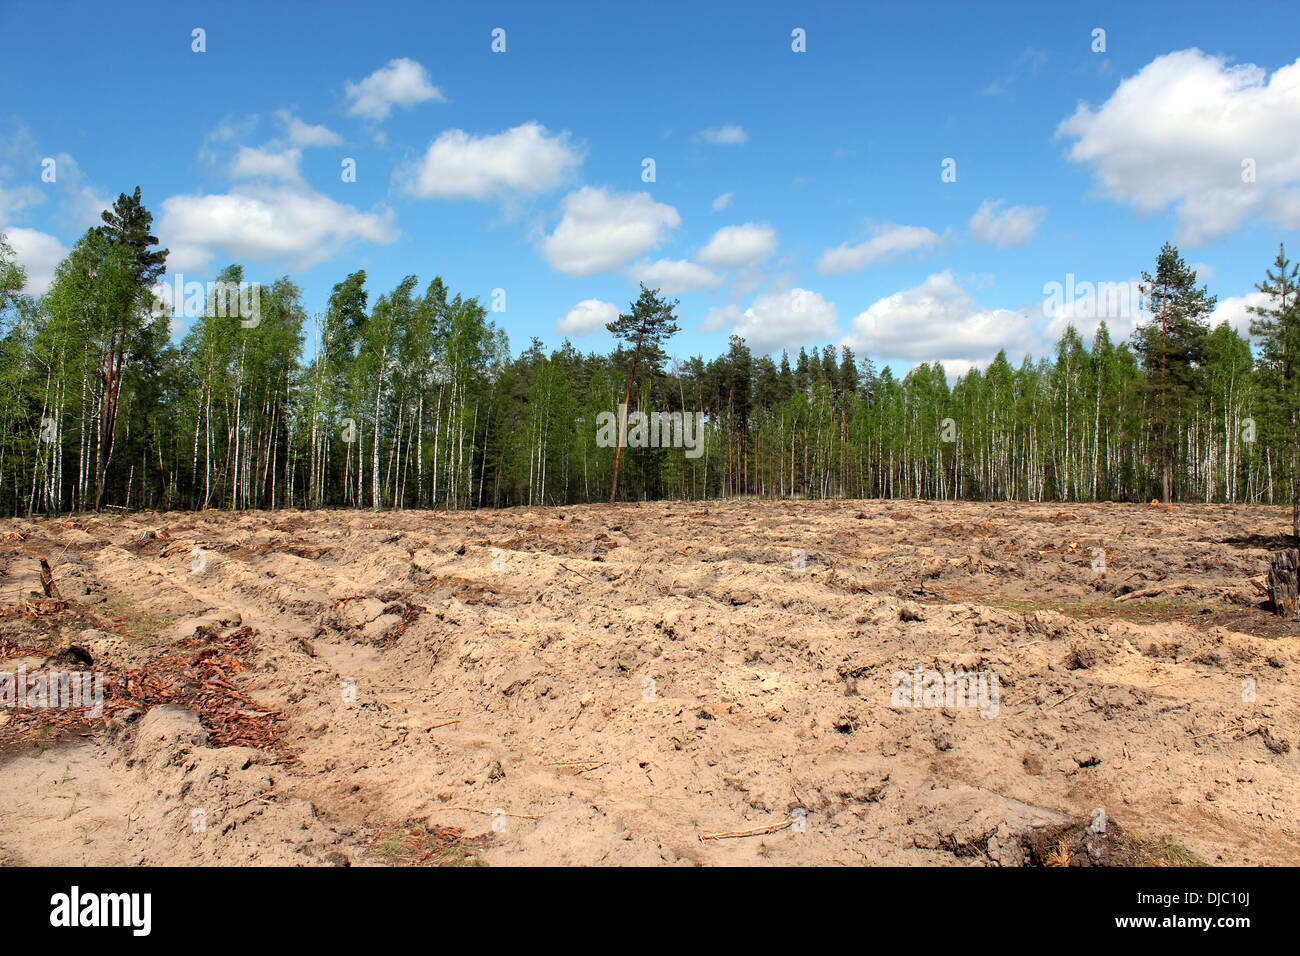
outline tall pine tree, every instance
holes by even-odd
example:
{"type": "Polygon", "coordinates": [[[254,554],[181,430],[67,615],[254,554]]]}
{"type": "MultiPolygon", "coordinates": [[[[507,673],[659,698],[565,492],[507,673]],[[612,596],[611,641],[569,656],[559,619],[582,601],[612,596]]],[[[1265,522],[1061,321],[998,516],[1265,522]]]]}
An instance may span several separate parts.
{"type": "Polygon", "coordinates": [[[1205,287],[1196,288],[1197,273],[1186,265],[1174,246],[1166,241],[1158,255],[1155,275],[1143,272],[1142,291],[1152,319],[1134,330],[1134,347],[1147,371],[1150,396],[1149,413],[1156,450],[1163,500],[1171,500],[1178,484],[1174,470],[1181,432],[1185,428],[1195,396],[1198,377],[1204,361],[1204,339],[1209,329],[1205,318],[1213,309],[1218,297],[1209,295],[1205,287]]]}
{"type": "Polygon", "coordinates": [[[632,305],[629,313],[623,314],[606,325],[608,331],[632,347],[632,359],[627,382],[616,447],[610,502],[616,501],[621,453],[626,427],[626,413],[638,367],[643,361],[658,371],[666,357],[662,349],[662,343],[679,331],[674,310],[679,303],[675,300],[670,302],[660,296],[657,290],[648,290],[642,283],[638,298],[632,305]]]}
{"type": "Polygon", "coordinates": [[[1300,265],[1289,262],[1285,255],[1284,245],[1280,244],[1278,254],[1264,281],[1255,287],[1271,300],[1267,305],[1249,307],[1254,316],[1250,324],[1250,332],[1260,340],[1260,353],[1257,364],[1260,373],[1265,427],[1270,437],[1280,437],[1289,457],[1289,473],[1294,537],[1300,546],[1300,474],[1297,470],[1297,459],[1300,455],[1300,265]]]}

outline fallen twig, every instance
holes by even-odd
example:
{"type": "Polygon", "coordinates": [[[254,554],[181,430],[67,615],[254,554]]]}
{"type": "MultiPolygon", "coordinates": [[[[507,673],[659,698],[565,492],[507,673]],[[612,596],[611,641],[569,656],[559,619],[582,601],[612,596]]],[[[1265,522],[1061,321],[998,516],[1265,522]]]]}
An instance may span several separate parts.
{"type": "Polygon", "coordinates": [[[491,816],[499,815],[516,818],[535,820],[540,819],[540,816],[524,814],[512,813],[494,810],[484,810],[475,808],[460,806],[454,806],[447,809],[453,810],[457,810],[491,816]]]}
{"type": "Polygon", "coordinates": [[[1245,718],[1238,718],[1238,719],[1216,730],[1200,734],[1193,735],[1190,739],[1200,739],[1220,734],[1232,730],[1240,729],[1242,722],[1245,718]]]}
{"type": "Polygon", "coordinates": [[[699,841],[750,837],[778,832],[792,826],[793,821],[787,820],[781,823],[769,825],[741,831],[732,831],[713,834],[698,834],[699,841]]]}
{"type": "Polygon", "coordinates": [[[1165,587],[1153,587],[1131,592],[1117,597],[1114,600],[1119,603],[1138,598],[1158,596],[1166,591],[1165,587]]]}
{"type": "Polygon", "coordinates": [[[1079,690],[1060,699],[1045,709],[1045,711],[1049,711],[1059,705],[1079,695],[1083,690],[1079,690]]]}
{"type": "Polygon", "coordinates": [[[561,562],[560,561],[560,566],[566,570],[581,577],[591,583],[595,583],[593,579],[561,562]]]}

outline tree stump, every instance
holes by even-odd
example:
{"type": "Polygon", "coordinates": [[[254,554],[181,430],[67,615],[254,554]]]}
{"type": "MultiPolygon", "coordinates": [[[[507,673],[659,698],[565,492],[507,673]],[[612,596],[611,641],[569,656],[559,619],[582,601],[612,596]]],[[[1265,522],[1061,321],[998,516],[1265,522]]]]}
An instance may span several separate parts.
{"type": "Polygon", "coordinates": [[[1290,549],[1273,554],[1270,568],[1267,579],[1268,592],[1272,600],[1275,613],[1288,620],[1295,619],[1300,602],[1297,595],[1300,588],[1300,550],[1290,549]]]}
{"type": "Polygon", "coordinates": [[[53,579],[51,567],[45,557],[41,556],[38,559],[40,566],[40,577],[43,591],[46,598],[56,599],[60,599],[61,596],[53,579]]]}

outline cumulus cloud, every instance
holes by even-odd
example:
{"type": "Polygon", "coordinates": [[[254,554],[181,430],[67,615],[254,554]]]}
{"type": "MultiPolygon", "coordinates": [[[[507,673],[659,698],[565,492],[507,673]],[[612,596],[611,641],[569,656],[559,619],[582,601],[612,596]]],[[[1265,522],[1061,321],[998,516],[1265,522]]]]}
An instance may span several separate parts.
{"type": "Polygon", "coordinates": [[[800,288],[768,292],[756,297],[749,308],[741,312],[736,305],[710,310],[700,331],[716,331],[730,326],[733,333],[742,336],[753,350],[764,354],[784,348],[794,348],[838,335],[836,306],[815,292],[800,288]]]}
{"type": "Polygon", "coordinates": [[[116,197],[108,198],[102,195],[78,173],[76,178],[69,177],[65,180],[64,173],[72,159],[65,154],[59,154],[68,162],[60,164],[60,178],[64,183],[64,192],[60,204],[60,217],[70,228],[79,231],[102,224],[102,213],[111,206],[116,197]]]}
{"type": "Polygon", "coordinates": [[[566,195],[561,204],[562,219],[551,234],[542,237],[539,243],[540,253],[554,269],[572,276],[587,276],[620,269],[632,260],[663,242],[669,232],[680,225],[680,215],[674,207],[654,201],[649,193],[614,193],[597,187],[584,187],[566,195]]]}
{"type": "Polygon", "coordinates": [[[302,185],[301,163],[304,150],[339,145],[342,138],[325,126],[306,124],[288,109],[278,109],[273,114],[280,127],[279,134],[266,138],[260,146],[247,145],[261,124],[261,117],[256,114],[243,117],[227,116],[205,135],[199,154],[200,160],[221,169],[233,181],[302,185]]]}
{"type": "Polygon", "coordinates": [[[296,148],[279,151],[263,148],[252,148],[241,145],[229,169],[230,175],[237,179],[263,179],[290,182],[295,182],[300,179],[299,166],[301,151],[296,148]]]}
{"type": "Polygon", "coordinates": [[[886,358],[915,362],[943,361],[946,367],[955,360],[986,361],[1004,346],[1011,352],[1024,347],[1032,335],[1027,313],[982,306],[961,286],[949,271],[930,275],[922,284],[880,299],[853,319],[844,342],[856,351],[886,358]]]}
{"type": "Polygon", "coordinates": [[[700,332],[712,332],[735,326],[742,321],[743,311],[736,305],[731,304],[723,306],[710,308],[705,317],[699,329],[700,332]]]}
{"type": "Polygon", "coordinates": [[[72,156],[65,152],[55,152],[42,147],[21,121],[15,118],[0,133],[0,224],[15,226],[24,221],[36,208],[50,201],[51,208],[44,209],[49,224],[57,224],[62,231],[79,233],[101,223],[101,213],[110,203],[97,190],[72,156]],[[53,160],[53,181],[45,181],[46,159],[53,160]]]}
{"type": "Polygon", "coordinates": [[[27,282],[23,292],[32,295],[42,295],[51,285],[56,266],[67,256],[69,250],[54,236],[31,229],[10,226],[0,228],[0,233],[6,236],[17,260],[27,270],[27,282]]]}
{"type": "Polygon", "coordinates": [[[1083,102],[1057,129],[1058,135],[1072,139],[1068,158],[1090,166],[1102,194],[1133,206],[1141,215],[1153,214],[1172,207],[1179,226],[1179,241],[1195,244],[1227,236],[1251,218],[1262,217],[1292,228],[1300,227],[1300,127],[1300,59],[1268,76],[1266,70],[1253,64],[1231,65],[1223,58],[1192,49],[1162,55],[1122,82],[1110,98],[1096,109],[1083,102]],[[1242,181],[1253,163],[1253,181],[1242,181]]]}
{"type": "Polygon", "coordinates": [[[1022,245],[1035,234],[1046,213],[1045,207],[1005,206],[1005,200],[990,200],[986,199],[969,221],[969,227],[972,238],[981,243],[995,245],[1000,248],[1022,245]]]}
{"type": "Polygon", "coordinates": [[[673,260],[664,258],[653,262],[647,261],[637,262],[630,271],[630,278],[653,288],[658,288],[664,295],[677,295],[720,286],[724,280],[721,276],[698,264],[685,260],[673,260]]]}
{"type": "Polygon", "coordinates": [[[585,158],[585,148],[571,144],[568,132],[552,134],[537,122],[529,122],[500,133],[476,137],[459,129],[446,130],[429,147],[422,159],[402,173],[407,192],[425,198],[445,198],[464,197],[482,200],[503,193],[529,194],[543,192],[560,184],[585,158]]]}
{"type": "Polygon", "coordinates": [[[733,302],[751,297],[766,286],[776,289],[788,289],[793,285],[796,277],[794,272],[776,273],[760,265],[742,267],[736,271],[731,280],[729,292],[733,302]]]}
{"type": "MultiPolygon", "coordinates": [[[[67,153],[59,152],[50,157],[54,160],[55,182],[39,184],[41,199],[21,187],[15,197],[20,200],[12,212],[21,215],[25,209],[44,201],[44,195],[48,194],[54,198],[60,225],[77,232],[102,224],[101,213],[111,205],[111,200],[104,198],[90,182],[74,158],[67,153]]],[[[30,158],[31,167],[38,168],[44,157],[37,154],[30,158]]],[[[6,217],[0,216],[0,222],[6,217]]]]}
{"type": "Polygon", "coordinates": [[[285,134],[291,146],[301,148],[313,148],[339,145],[342,141],[340,136],[323,125],[314,125],[306,123],[289,111],[283,109],[276,112],[276,116],[285,128],[285,134]]]}
{"type": "Polygon", "coordinates": [[[44,194],[36,187],[32,185],[26,185],[10,188],[0,186],[0,222],[4,222],[27,209],[43,203],[45,199],[44,194]]]}
{"type": "Polygon", "coordinates": [[[65,152],[49,153],[43,150],[20,121],[15,120],[0,138],[0,233],[6,236],[17,261],[26,269],[27,281],[23,291],[31,295],[40,295],[47,291],[57,266],[69,251],[55,235],[19,225],[36,208],[51,200],[53,209],[47,213],[47,225],[56,225],[70,234],[80,234],[90,227],[100,225],[102,212],[111,203],[99,196],[72,156],[65,152]],[[33,182],[44,170],[43,159],[54,159],[53,171],[56,177],[53,182],[33,182]]]}
{"type": "Polygon", "coordinates": [[[1252,319],[1259,319],[1256,315],[1248,310],[1252,307],[1275,306],[1273,298],[1261,292],[1253,292],[1240,296],[1233,296],[1220,299],[1208,319],[1210,326],[1214,327],[1225,321],[1243,337],[1250,337],[1249,327],[1252,319]]]}
{"type": "Polygon", "coordinates": [[[844,244],[824,252],[818,263],[818,271],[824,275],[859,271],[895,255],[932,248],[943,240],[942,236],[925,227],[884,224],[872,227],[872,237],[858,244],[844,244]]]}
{"type": "Polygon", "coordinates": [[[584,336],[603,329],[609,323],[618,318],[619,308],[613,303],[595,299],[587,299],[578,303],[570,309],[563,318],[557,320],[556,329],[559,333],[578,336],[584,336]]]}
{"type": "Polygon", "coordinates": [[[725,125],[706,129],[697,134],[698,139],[714,145],[740,145],[746,143],[749,138],[747,133],[741,126],[734,124],[725,125]]]}
{"type": "Polygon", "coordinates": [[[976,361],[961,359],[937,359],[943,368],[946,378],[950,385],[955,384],[956,380],[968,374],[974,369],[978,368],[983,372],[990,363],[991,359],[976,361]]]}
{"type": "Polygon", "coordinates": [[[717,212],[722,210],[730,206],[734,197],[734,192],[727,192],[720,195],[713,200],[712,207],[712,211],[717,212]]]}
{"type": "Polygon", "coordinates": [[[1051,349],[1071,324],[1085,341],[1091,341],[1101,323],[1105,321],[1112,342],[1127,341],[1139,323],[1150,317],[1143,304],[1140,278],[1135,276],[1123,281],[1101,279],[1096,281],[1068,274],[1061,280],[1054,280],[1044,286],[1043,314],[1048,320],[1042,332],[1042,348],[1051,349]]]}
{"type": "Polygon", "coordinates": [[[1281,190],[1271,197],[1274,220],[1288,229],[1300,229],[1300,188],[1286,190],[1281,190]]]}
{"type": "Polygon", "coordinates": [[[760,263],[770,258],[777,251],[778,239],[775,230],[766,224],[746,223],[741,225],[728,226],[718,230],[698,254],[700,260],[715,268],[725,269],[760,263]]]}
{"type": "Polygon", "coordinates": [[[178,271],[203,271],[218,251],[234,258],[273,262],[285,261],[297,268],[305,268],[333,257],[345,244],[357,240],[389,244],[397,238],[391,210],[367,213],[309,190],[285,186],[243,185],[223,194],[179,195],[163,200],[157,235],[170,250],[169,268],[178,271]]]}
{"type": "Polygon", "coordinates": [[[198,156],[201,161],[214,165],[225,165],[230,158],[231,150],[252,137],[260,122],[260,117],[257,113],[245,116],[231,115],[224,117],[210,130],[206,133],[198,151],[198,156]]]}
{"type": "Polygon", "coordinates": [[[410,107],[430,100],[442,102],[446,99],[441,89],[431,83],[427,72],[421,64],[408,58],[396,58],[357,83],[346,83],[346,97],[348,104],[348,114],[372,121],[381,121],[387,118],[394,107],[410,107]]]}

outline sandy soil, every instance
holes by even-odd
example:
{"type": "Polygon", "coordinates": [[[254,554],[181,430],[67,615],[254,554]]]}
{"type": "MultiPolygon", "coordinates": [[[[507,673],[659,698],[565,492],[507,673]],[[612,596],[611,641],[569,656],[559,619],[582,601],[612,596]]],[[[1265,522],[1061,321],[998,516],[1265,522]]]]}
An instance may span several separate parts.
{"type": "Polygon", "coordinates": [[[245,633],[253,651],[231,686],[281,718],[275,745],[214,746],[222,732],[179,703],[56,728],[0,710],[0,863],[351,864],[464,861],[509,864],[1024,864],[1043,835],[1102,812],[1156,860],[1293,865],[1299,858],[1300,628],[1268,613],[1257,585],[1290,522],[1284,510],[1264,507],[893,502],[736,502],[592,506],[461,514],[338,512],[146,514],[0,522],[0,638],[26,647],[30,667],[66,640],[89,648],[98,666],[123,671],[245,633]],[[899,701],[898,674],[920,670],[997,677],[995,702],[899,701]],[[48,558],[62,602],[42,602],[39,555],[48,558]]]}

